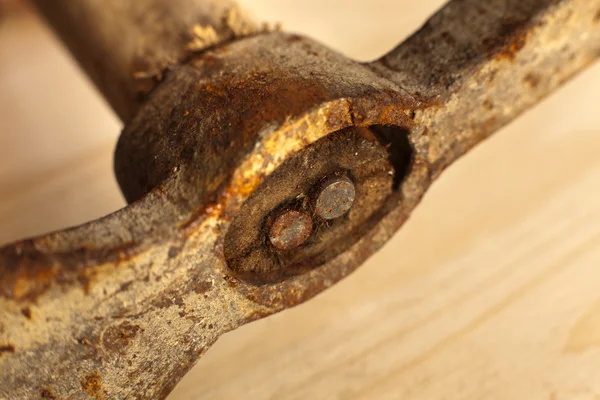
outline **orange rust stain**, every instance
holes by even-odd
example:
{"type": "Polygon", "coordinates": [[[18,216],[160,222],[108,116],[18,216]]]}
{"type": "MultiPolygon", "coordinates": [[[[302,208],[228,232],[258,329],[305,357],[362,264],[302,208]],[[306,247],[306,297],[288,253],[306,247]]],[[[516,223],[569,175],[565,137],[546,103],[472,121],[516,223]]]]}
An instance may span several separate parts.
{"type": "Polygon", "coordinates": [[[530,73],[529,73],[523,78],[523,82],[533,89],[533,90],[537,89],[538,86],[540,82],[540,77],[534,74],[530,73]]]}
{"type": "MultiPolygon", "coordinates": [[[[54,268],[50,266],[50,269],[41,269],[36,271],[32,271],[28,269],[21,269],[18,271],[10,289],[13,299],[19,299],[29,298],[32,293],[45,290],[49,286],[55,275],[54,268]]],[[[7,283],[11,284],[11,282],[7,279],[7,283]]]]}
{"type": "Polygon", "coordinates": [[[500,60],[505,59],[509,61],[514,61],[517,53],[524,47],[525,43],[525,36],[520,37],[509,45],[505,47],[496,55],[495,60],[500,60]]]}
{"type": "Polygon", "coordinates": [[[235,189],[231,190],[231,196],[241,196],[245,197],[250,195],[263,181],[262,176],[253,175],[250,179],[243,179],[245,180],[240,179],[238,182],[234,182],[235,189]]]}
{"type": "Polygon", "coordinates": [[[0,356],[5,353],[14,353],[15,351],[15,346],[11,344],[8,344],[4,345],[0,345],[0,356]]]}
{"type": "Polygon", "coordinates": [[[91,343],[88,338],[84,337],[82,337],[77,340],[79,344],[86,345],[90,345],[91,343]]]}
{"type": "MultiPolygon", "coordinates": [[[[120,352],[124,350],[137,335],[141,328],[137,325],[131,323],[127,321],[123,322],[123,323],[109,327],[104,333],[102,343],[106,350],[113,352],[120,352]]],[[[168,304],[164,306],[169,306],[172,304],[168,304]]]]}
{"type": "Polygon", "coordinates": [[[214,85],[209,83],[204,86],[201,90],[212,95],[219,96],[226,96],[227,93],[223,86],[219,85],[214,85]]]}
{"type": "Polygon", "coordinates": [[[222,191],[218,197],[218,201],[208,205],[198,210],[185,222],[181,226],[182,229],[186,230],[188,235],[191,235],[196,228],[207,218],[218,218],[222,214],[225,207],[232,199],[239,198],[243,198],[248,196],[261,184],[263,180],[262,176],[255,176],[257,175],[251,177],[251,179],[239,178],[231,183],[227,188],[222,191]]]}
{"type": "Polygon", "coordinates": [[[126,243],[121,246],[103,249],[82,247],[65,253],[52,253],[51,248],[46,252],[39,251],[34,243],[27,243],[21,242],[3,249],[4,254],[0,254],[0,259],[11,267],[0,282],[0,296],[21,300],[35,301],[53,285],[59,283],[58,279],[60,275],[60,284],[65,285],[79,282],[86,293],[90,290],[90,282],[96,275],[99,267],[132,260],[140,253],[136,243],[126,243]]]}
{"type": "Polygon", "coordinates": [[[334,107],[326,110],[325,121],[327,129],[332,130],[337,130],[342,129],[350,124],[352,119],[352,112],[349,104],[345,102],[342,106],[334,107]]]}
{"type": "Polygon", "coordinates": [[[381,113],[381,120],[384,121],[388,121],[392,118],[390,118],[390,114],[395,110],[393,105],[388,105],[381,113]]]}
{"type": "Polygon", "coordinates": [[[101,400],[105,399],[104,393],[102,389],[101,378],[97,371],[85,377],[80,383],[85,391],[86,390],[93,398],[97,400],[101,400]]]}
{"type": "Polygon", "coordinates": [[[32,313],[30,308],[29,307],[25,307],[21,309],[21,313],[28,319],[31,320],[32,318],[32,313]]]}
{"type": "MultiPolygon", "coordinates": [[[[525,28],[522,26],[509,24],[504,27],[500,36],[506,38],[507,42],[503,43],[496,43],[501,46],[498,52],[495,56],[494,59],[498,61],[504,59],[510,61],[514,61],[517,53],[525,46],[528,37],[533,28],[534,27],[525,28]]],[[[493,49],[496,46],[492,46],[493,49]]]]}
{"type": "Polygon", "coordinates": [[[266,317],[271,315],[273,313],[272,312],[260,310],[251,310],[245,317],[244,322],[246,323],[258,320],[266,317]]]}

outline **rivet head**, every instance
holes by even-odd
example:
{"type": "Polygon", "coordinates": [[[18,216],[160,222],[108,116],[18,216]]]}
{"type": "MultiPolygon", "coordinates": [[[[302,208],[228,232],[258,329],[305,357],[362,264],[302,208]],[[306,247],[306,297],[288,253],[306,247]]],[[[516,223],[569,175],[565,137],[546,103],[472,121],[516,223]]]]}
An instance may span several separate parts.
{"type": "Polygon", "coordinates": [[[356,194],[353,182],[348,177],[332,177],[322,183],[315,201],[315,211],[317,215],[326,220],[330,220],[338,218],[342,216],[348,212],[354,203],[356,194]]]}
{"type": "Polygon", "coordinates": [[[305,242],[312,233],[313,226],[311,217],[305,213],[293,210],[289,210],[284,212],[276,217],[269,230],[269,238],[272,245],[279,250],[290,250],[296,248],[305,242]]]}

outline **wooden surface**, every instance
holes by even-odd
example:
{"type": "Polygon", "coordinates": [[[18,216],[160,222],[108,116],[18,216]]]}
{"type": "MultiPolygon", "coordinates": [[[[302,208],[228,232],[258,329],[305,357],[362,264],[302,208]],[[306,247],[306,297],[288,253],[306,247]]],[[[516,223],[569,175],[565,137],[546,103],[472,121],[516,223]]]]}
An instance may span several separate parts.
{"type": "MultiPolygon", "coordinates": [[[[600,64],[596,65],[566,87],[455,164],[436,183],[410,220],[387,246],[349,278],[304,305],[241,328],[222,337],[172,393],[168,400],[201,399],[494,399],[600,400],[600,64]]],[[[124,205],[112,173],[112,151],[121,126],[66,54],[34,17],[2,17],[0,21],[0,244],[102,216],[124,205]]],[[[419,26],[442,2],[431,0],[352,0],[245,0],[246,7],[265,20],[282,20],[285,28],[306,33],[359,59],[375,58],[419,26]]]]}

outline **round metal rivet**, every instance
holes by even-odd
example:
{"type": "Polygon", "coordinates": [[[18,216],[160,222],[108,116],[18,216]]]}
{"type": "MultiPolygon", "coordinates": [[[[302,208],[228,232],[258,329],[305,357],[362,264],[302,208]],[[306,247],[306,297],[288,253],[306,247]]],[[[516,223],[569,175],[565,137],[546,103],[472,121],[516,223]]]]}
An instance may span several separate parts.
{"type": "Polygon", "coordinates": [[[275,248],[282,250],[290,250],[299,246],[305,242],[312,233],[312,220],[310,216],[303,212],[292,210],[288,210],[276,217],[269,231],[269,237],[270,241],[275,248]]]}
{"type": "Polygon", "coordinates": [[[328,220],[339,218],[348,212],[354,203],[356,194],[354,184],[348,177],[331,177],[321,184],[321,188],[316,198],[315,205],[315,212],[322,218],[328,220]]]}

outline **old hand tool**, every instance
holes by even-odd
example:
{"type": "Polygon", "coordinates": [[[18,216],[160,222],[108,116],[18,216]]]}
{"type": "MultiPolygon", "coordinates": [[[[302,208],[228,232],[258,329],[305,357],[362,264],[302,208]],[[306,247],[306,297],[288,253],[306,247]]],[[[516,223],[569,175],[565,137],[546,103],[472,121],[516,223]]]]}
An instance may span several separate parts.
{"type": "Polygon", "coordinates": [[[106,217],[77,227],[12,244],[0,249],[0,399],[78,399],[163,398],[220,335],[243,324],[304,302],[350,273],[386,242],[408,217],[432,182],[456,159],[595,60],[600,53],[600,0],[453,0],[439,11],[414,35],[376,62],[358,63],[310,39],[258,26],[229,1],[185,0],[35,0],[39,7],[125,124],[115,155],[115,173],[129,205],[106,217]]]}

